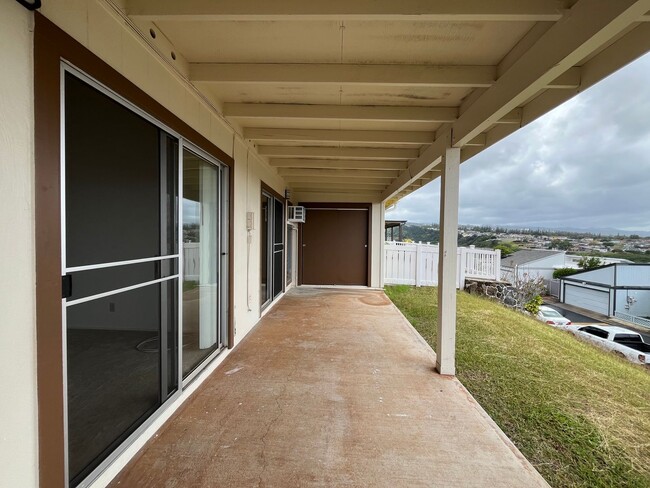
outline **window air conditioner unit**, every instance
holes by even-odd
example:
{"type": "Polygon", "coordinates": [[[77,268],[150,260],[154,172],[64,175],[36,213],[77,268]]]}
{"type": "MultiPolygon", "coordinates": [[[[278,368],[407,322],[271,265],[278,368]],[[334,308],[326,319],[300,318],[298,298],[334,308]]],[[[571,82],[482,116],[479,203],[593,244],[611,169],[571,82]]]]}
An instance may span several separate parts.
{"type": "Polygon", "coordinates": [[[302,206],[288,206],[288,221],[295,223],[305,223],[306,208],[302,206]]]}

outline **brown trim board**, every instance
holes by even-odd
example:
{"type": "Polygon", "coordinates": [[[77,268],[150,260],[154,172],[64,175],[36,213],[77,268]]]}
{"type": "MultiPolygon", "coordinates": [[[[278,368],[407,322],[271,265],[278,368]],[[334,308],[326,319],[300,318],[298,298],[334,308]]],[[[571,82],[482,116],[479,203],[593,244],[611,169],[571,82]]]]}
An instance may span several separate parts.
{"type": "MultiPolygon", "coordinates": [[[[329,202],[325,203],[317,202],[299,202],[298,205],[304,207],[308,210],[310,208],[329,208],[334,209],[338,208],[347,209],[368,209],[368,242],[367,265],[367,282],[366,286],[370,287],[371,282],[372,262],[372,203],[343,203],[329,202]]],[[[298,285],[303,285],[303,256],[302,235],[303,227],[299,225],[298,240],[298,285]]],[[[309,219],[309,211],[306,218],[309,219]]]]}
{"type": "Polygon", "coordinates": [[[60,203],[61,198],[60,177],[61,166],[60,155],[60,62],[65,60],[123,97],[230,167],[229,210],[230,245],[229,262],[229,303],[228,348],[234,347],[234,231],[234,159],[168,110],[39,13],[35,11],[34,50],[35,169],[36,306],[37,364],[39,459],[40,487],[45,488],[66,486],[64,440],[64,390],[61,289],[61,236],[60,203]]]}
{"type": "Polygon", "coordinates": [[[261,191],[265,191],[279,200],[286,204],[286,198],[276,191],[270,186],[266,184],[263,180],[260,180],[261,184],[261,191]]]}

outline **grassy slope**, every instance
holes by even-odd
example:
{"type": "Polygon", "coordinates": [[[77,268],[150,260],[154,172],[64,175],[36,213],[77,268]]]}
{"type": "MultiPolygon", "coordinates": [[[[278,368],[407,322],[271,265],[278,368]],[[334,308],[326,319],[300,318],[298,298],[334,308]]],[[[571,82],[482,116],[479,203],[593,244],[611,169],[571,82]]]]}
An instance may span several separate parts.
{"type": "MultiPolygon", "coordinates": [[[[568,333],[550,327],[486,299],[458,293],[457,376],[476,399],[553,487],[650,487],[650,374],[643,369],[577,340],[568,333]]],[[[388,295],[425,339],[435,348],[437,288],[386,287],[388,295]]]]}

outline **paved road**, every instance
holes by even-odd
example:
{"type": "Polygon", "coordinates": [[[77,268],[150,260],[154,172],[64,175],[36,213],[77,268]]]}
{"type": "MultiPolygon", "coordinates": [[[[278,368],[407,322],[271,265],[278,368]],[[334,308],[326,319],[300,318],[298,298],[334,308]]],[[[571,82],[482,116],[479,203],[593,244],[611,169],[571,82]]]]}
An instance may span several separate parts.
{"type": "MultiPolygon", "coordinates": [[[[544,304],[556,310],[574,323],[578,324],[581,323],[607,323],[607,321],[603,321],[602,318],[591,317],[587,315],[582,314],[563,308],[562,303],[546,303],[544,304]]],[[[641,334],[645,342],[650,343],[650,333],[634,328],[638,332],[641,334]]],[[[621,325],[619,324],[611,323],[614,325],[621,325]]]]}

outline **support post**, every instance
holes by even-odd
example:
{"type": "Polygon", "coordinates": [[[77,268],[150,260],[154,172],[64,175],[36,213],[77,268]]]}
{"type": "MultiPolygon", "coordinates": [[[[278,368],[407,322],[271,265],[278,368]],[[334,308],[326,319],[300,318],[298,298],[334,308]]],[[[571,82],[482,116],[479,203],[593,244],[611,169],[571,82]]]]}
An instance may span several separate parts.
{"type": "Polygon", "coordinates": [[[467,255],[467,248],[461,247],[457,253],[459,257],[459,262],[457,263],[458,271],[458,289],[463,290],[465,289],[465,283],[467,267],[468,256],[467,255]]]}
{"type": "Polygon", "coordinates": [[[458,212],[459,200],[459,180],[460,148],[447,147],[443,156],[441,164],[442,171],[441,178],[440,205],[440,231],[438,277],[438,320],[436,344],[436,370],[443,375],[455,375],[456,306],[456,295],[457,255],[458,212]]]}
{"type": "Polygon", "coordinates": [[[423,272],[422,267],[423,267],[422,248],[422,241],[416,244],[416,248],[415,271],[415,286],[420,287],[423,280],[422,279],[423,272]]]}
{"type": "Polygon", "coordinates": [[[496,248],[495,263],[495,281],[500,281],[501,279],[501,250],[497,249],[496,248]]]}

